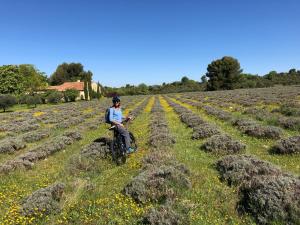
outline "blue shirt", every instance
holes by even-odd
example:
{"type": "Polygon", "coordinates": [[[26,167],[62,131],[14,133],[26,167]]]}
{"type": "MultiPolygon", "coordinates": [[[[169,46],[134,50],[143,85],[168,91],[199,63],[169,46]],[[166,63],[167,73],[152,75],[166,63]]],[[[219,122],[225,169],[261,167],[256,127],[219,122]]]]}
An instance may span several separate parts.
{"type": "Polygon", "coordinates": [[[121,108],[117,108],[111,107],[110,110],[109,118],[110,122],[116,121],[117,122],[121,123],[123,118],[121,108]]]}

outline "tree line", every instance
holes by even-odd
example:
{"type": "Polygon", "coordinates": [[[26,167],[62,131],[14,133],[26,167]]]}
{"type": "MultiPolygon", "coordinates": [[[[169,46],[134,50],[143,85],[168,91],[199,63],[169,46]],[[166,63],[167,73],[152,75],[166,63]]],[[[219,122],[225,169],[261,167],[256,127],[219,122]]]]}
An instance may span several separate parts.
{"type": "Polygon", "coordinates": [[[33,65],[28,64],[14,65],[6,65],[0,66],[0,107],[5,111],[9,107],[17,103],[22,104],[26,104],[29,106],[35,107],[39,104],[46,103],[59,103],[62,99],[66,102],[76,101],[79,95],[79,91],[75,89],[68,89],[62,92],[54,90],[48,90],[47,87],[52,85],[56,86],[71,81],[80,81],[84,82],[84,100],[102,97],[100,91],[101,87],[98,81],[96,92],[92,88],[92,80],[93,74],[90,70],[86,71],[81,63],[63,63],[58,66],[53,74],[48,78],[45,73],[40,71],[33,65]]]}
{"type": "Polygon", "coordinates": [[[92,99],[99,98],[103,95],[107,96],[118,95],[133,95],[160,94],[181,92],[202,91],[227,90],[241,88],[253,88],[270,87],[276,85],[291,85],[300,84],[300,71],[295,69],[291,69],[287,72],[280,72],[272,71],[262,76],[244,73],[238,60],[229,56],[225,56],[219,59],[212,61],[207,67],[207,71],[198,81],[190,79],[184,75],[181,80],[169,83],[164,83],[160,85],[147,85],[143,83],[138,85],[134,85],[126,84],[125,86],[117,88],[107,87],[102,87],[98,81],[97,88],[95,92],[92,87],[92,80],[93,74],[90,70],[86,71],[81,63],[63,63],[57,66],[56,70],[48,78],[45,73],[40,71],[33,65],[28,64],[14,65],[6,65],[0,66],[0,94],[5,95],[9,94],[17,97],[17,102],[35,106],[40,103],[53,102],[58,102],[63,98],[66,102],[75,101],[78,95],[78,91],[74,89],[63,92],[51,91],[45,91],[47,86],[52,85],[60,85],[65,82],[72,81],[74,82],[78,80],[84,82],[84,99],[92,99]]]}
{"type": "Polygon", "coordinates": [[[110,96],[115,94],[124,95],[149,94],[157,94],[174,93],[194,91],[204,91],[227,90],[246,88],[255,88],[270,87],[276,85],[291,85],[300,84],[300,70],[291,69],[287,72],[276,73],[276,71],[272,71],[267,74],[262,76],[245,73],[243,71],[238,60],[229,56],[225,56],[220,59],[212,61],[207,67],[207,72],[201,77],[199,81],[192,80],[185,76],[179,81],[168,83],[164,83],[161,85],[152,85],[148,86],[145,84],[141,84],[136,86],[127,84],[128,85],[118,88],[104,87],[106,95],[110,96]]]}
{"type": "Polygon", "coordinates": [[[184,76],[180,81],[176,81],[171,83],[164,83],[161,85],[149,85],[149,86],[143,83],[136,86],[134,85],[127,84],[124,86],[119,88],[115,88],[104,86],[104,95],[108,96],[119,95],[137,95],[158,94],[162,94],[178,92],[202,91],[205,90],[205,85],[200,82],[187,78],[189,77],[184,76]]]}
{"type": "Polygon", "coordinates": [[[6,65],[0,66],[0,94],[11,94],[18,95],[27,92],[32,93],[37,91],[46,87],[48,79],[45,73],[42,72],[35,68],[35,66],[28,64],[23,64],[19,65],[6,65]]]}
{"type": "Polygon", "coordinates": [[[222,58],[214,61],[209,64],[207,68],[207,73],[204,75],[209,79],[207,83],[206,90],[210,91],[217,90],[228,90],[240,88],[253,88],[270,87],[276,85],[291,85],[300,84],[300,70],[291,69],[287,72],[276,73],[276,71],[272,71],[267,74],[262,76],[242,73],[243,70],[241,69],[240,64],[238,60],[232,57],[226,56],[222,58]]]}

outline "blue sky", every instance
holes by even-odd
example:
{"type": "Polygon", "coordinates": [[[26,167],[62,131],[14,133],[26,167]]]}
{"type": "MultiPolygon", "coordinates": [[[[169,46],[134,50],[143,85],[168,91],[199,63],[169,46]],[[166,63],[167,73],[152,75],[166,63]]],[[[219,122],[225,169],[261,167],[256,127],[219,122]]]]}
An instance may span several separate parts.
{"type": "Polygon", "coordinates": [[[65,62],[80,62],[84,65],[86,70],[91,70],[94,74],[94,80],[99,80],[103,85],[115,86],[144,83],[149,84],[158,84],[178,80],[183,76],[198,80],[206,71],[207,65],[213,60],[226,55],[232,56],[238,59],[245,73],[264,74],[272,70],[281,71],[286,71],[292,68],[300,69],[300,0],[212,0],[208,1],[168,0],[109,0],[105,1],[81,0],[25,0],[0,0],[0,64],[15,64],[28,63],[32,64],[49,75],[54,72],[58,64],[65,62]]]}

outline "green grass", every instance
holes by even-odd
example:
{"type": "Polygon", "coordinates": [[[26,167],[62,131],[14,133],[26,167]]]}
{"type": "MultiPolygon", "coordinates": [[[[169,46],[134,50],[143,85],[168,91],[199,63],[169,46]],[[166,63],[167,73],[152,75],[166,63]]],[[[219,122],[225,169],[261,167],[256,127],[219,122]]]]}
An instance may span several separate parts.
{"type": "MultiPolygon", "coordinates": [[[[66,104],[71,104],[75,102],[60,102],[58,103],[53,103],[41,104],[37,104],[37,107],[29,106],[26,104],[17,104],[13,106],[6,109],[6,112],[3,112],[3,110],[0,110],[0,114],[2,113],[6,113],[22,111],[26,111],[37,110],[37,111],[50,108],[54,106],[56,106],[66,104]]],[[[76,102],[78,103],[82,102],[86,102],[85,101],[77,100],[76,102]]],[[[98,101],[104,101],[105,99],[106,98],[102,98],[98,101]]]]}
{"type": "MultiPolygon", "coordinates": [[[[67,131],[71,131],[78,128],[77,127],[77,126],[82,124],[77,124],[68,128],[59,128],[53,129],[52,127],[49,137],[45,138],[35,142],[30,143],[26,143],[26,147],[23,149],[16,151],[15,152],[10,154],[8,153],[2,153],[0,159],[0,163],[4,163],[5,161],[13,159],[19,155],[23,154],[27,152],[45,142],[49,141],[50,139],[63,134],[63,133],[67,131]]],[[[82,123],[87,122],[88,122],[94,119],[94,117],[90,117],[92,118],[88,118],[82,123]]]]}
{"type": "Polygon", "coordinates": [[[38,104],[36,108],[29,106],[26,104],[17,104],[13,106],[8,108],[6,111],[7,112],[3,112],[1,109],[0,113],[5,113],[21,111],[28,111],[36,109],[37,110],[41,110],[45,109],[50,108],[53,106],[57,105],[66,104],[61,102],[62,103],[53,104],[49,103],[45,104],[38,104]]]}
{"type": "MultiPolygon", "coordinates": [[[[85,173],[81,179],[81,183],[87,180],[93,184],[95,188],[91,191],[82,191],[76,195],[76,199],[72,199],[71,203],[67,204],[62,213],[52,218],[51,222],[55,224],[106,224],[131,224],[139,220],[142,214],[147,210],[148,206],[141,207],[135,203],[132,199],[124,196],[120,193],[123,188],[130,180],[132,178],[138,174],[139,169],[141,166],[140,162],[148,149],[147,145],[149,132],[148,130],[149,118],[149,112],[154,100],[150,100],[146,110],[134,120],[130,127],[130,129],[135,135],[138,141],[139,150],[128,158],[126,164],[121,166],[117,166],[109,160],[99,160],[99,167],[101,172],[99,174],[91,173],[85,173]]],[[[104,136],[110,135],[106,131],[104,136]]],[[[73,194],[71,198],[75,198],[73,194]]]]}
{"type": "Polygon", "coordinates": [[[79,194],[74,202],[64,209],[63,213],[54,219],[55,223],[86,224],[130,224],[138,220],[145,209],[140,207],[130,199],[120,194],[122,189],[130,180],[132,178],[137,175],[141,160],[147,150],[146,142],[148,133],[148,113],[144,113],[135,120],[130,129],[130,130],[134,132],[138,140],[142,140],[138,142],[139,149],[138,152],[129,157],[125,165],[119,166],[114,165],[111,161],[103,160],[99,161],[101,173],[99,174],[85,174],[85,179],[89,176],[89,181],[95,185],[95,188],[91,191],[86,192],[84,191],[79,194]]]}
{"type": "MultiPolygon", "coordinates": [[[[204,103],[207,105],[211,106],[215,108],[220,109],[227,112],[232,114],[234,116],[239,118],[252,119],[256,120],[256,122],[263,125],[267,125],[276,126],[282,129],[284,138],[285,137],[294,136],[299,134],[299,131],[295,130],[285,129],[279,126],[277,120],[275,119],[273,119],[277,116],[279,116],[279,114],[273,113],[272,116],[273,114],[274,118],[268,118],[267,120],[258,120],[255,116],[255,115],[248,114],[244,114],[243,111],[247,108],[236,104],[234,105],[243,108],[243,110],[235,111],[233,111],[229,108],[225,107],[221,107],[217,106],[213,103],[204,103]]],[[[192,99],[188,99],[189,101],[198,102],[197,100],[192,99]]],[[[186,99],[179,96],[177,96],[183,99],[186,99]]]]}
{"type": "MultiPolygon", "coordinates": [[[[73,144],[69,146],[64,150],[56,153],[45,160],[37,162],[33,169],[25,171],[19,170],[15,171],[8,175],[1,175],[1,181],[0,188],[1,192],[4,196],[1,206],[0,211],[0,215],[4,215],[8,212],[6,211],[18,208],[20,202],[23,198],[39,188],[47,186],[57,181],[62,180],[63,176],[67,178],[64,173],[64,166],[66,161],[73,155],[80,151],[81,147],[89,143],[93,140],[97,138],[103,131],[103,125],[99,129],[85,133],[82,140],[73,144]]],[[[0,217],[0,221],[4,218],[0,217]]],[[[11,217],[12,220],[16,217],[11,217]]]]}
{"type": "Polygon", "coordinates": [[[180,162],[184,163],[189,168],[191,172],[190,178],[192,183],[192,190],[184,192],[184,198],[183,200],[186,204],[191,206],[191,210],[190,214],[191,224],[252,224],[250,218],[238,216],[235,208],[237,200],[237,188],[229,188],[226,184],[219,181],[218,174],[214,167],[217,157],[204,152],[199,149],[199,147],[203,141],[191,139],[192,129],[188,128],[179,120],[178,116],[164,100],[161,100],[162,104],[167,113],[166,116],[169,126],[170,131],[176,140],[176,143],[172,149],[172,152],[180,162]]]}
{"type": "MultiPolygon", "coordinates": [[[[83,171],[75,173],[70,173],[70,159],[74,156],[78,156],[82,147],[102,136],[112,136],[111,132],[107,130],[108,125],[102,124],[98,129],[90,131],[83,131],[83,139],[44,160],[37,162],[32,170],[18,170],[6,175],[0,175],[0,224],[88,224],[136,224],[151,205],[138,205],[132,199],[121,194],[122,189],[135,176],[139,173],[142,158],[147,154],[151,154],[148,144],[149,134],[150,113],[155,97],[151,97],[144,111],[131,123],[129,128],[135,135],[138,142],[139,150],[130,156],[125,165],[117,166],[109,159],[96,160],[96,164],[92,171],[83,171]],[[48,186],[56,182],[62,182],[67,185],[61,203],[62,211],[55,215],[46,216],[39,214],[31,218],[24,218],[18,212],[21,200],[39,188],[48,186]]],[[[219,157],[200,150],[200,146],[206,140],[191,140],[192,130],[181,122],[178,116],[167,103],[164,99],[160,97],[161,102],[165,111],[170,132],[177,141],[170,150],[177,159],[191,170],[190,178],[192,185],[192,189],[183,191],[178,200],[190,209],[189,216],[192,224],[219,224],[233,224],[254,224],[253,220],[247,215],[239,215],[235,209],[238,199],[237,187],[229,187],[224,183],[220,182],[218,173],[213,166],[219,157]]],[[[283,156],[271,155],[268,151],[275,141],[253,138],[243,134],[229,123],[217,119],[201,110],[178,101],[174,101],[190,109],[209,122],[214,123],[223,131],[247,145],[247,153],[252,154],[281,166],[284,170],[299,173],[299,155],[289,156],[283,156]]],[[[128,108],[126,112],[140,104],[142,100],[133,106],[128,108]]],[[[64,130],[55,130],[53,134],[59,134],[64,130]]],[[[28,147],[34,146],[37,142],[28,147]]]]}
{"type": "Polygon", "coordinates": [[[231,125],[231,123],[226,121],[222,121],[213,116],[209,115],[203,110],[199,108],[183,103],[174,99],[171,100],[182,105],[196,113],[208,122],[216,124],[219,127],[226,133],[232,136],[234,139],[239,140],[247,146],[246,151],[247,154],[253,154],[264,160],[267,160],[275,164],[280,166],[284,171],[291,172],[296,174],[300,174],[300,154],[288,155],[281,155],[271,154],[269,151],[271,147],[275,144],[276,140],[264,139],[260,139],[246,135],[231,125]]]}
{"type": "MultiPolygon", "coordinates": [[[[91,131],[84,131],[82,140],[73,144],[62,151],[58,152],[46,159],[38,162],[36,164],[31,170],[18,170],[13,172],[8,175],[1,175],[0,192],[0,224],[10,224],[23,223],[27,224],[31,222],[35,224],[50,223],[57,224],[59,221],[47,216],[39,214],[31,218],[23,218],[18,212],[20,207],[20,203],[23,198],[29,195],[34,191],[40,188],[45,187],[56,182],[62,182],[66,184],[65,198],[62,204],[67,206],[73,202],[79,203],[81,207],[79,199],[86,184],[93,178],[96,180],[103,176],[105,177],[104,172],[99,174],[94,171],[74,175],[70,175],[68,168],[68,163],[70,158],[75,155],[78,155],[82,147],[90,143],[94,140],[102,136],[111,135],[107,129],[109,125],[103,124],[98,129],[91,131]]],[[[102,160],[98,162],[99,167],[96,171],[112,171],[106,175],[107,181],[105,182],[110,183],[110,178],[116,173],[122,179],[124,179],[122,175],[122,167],[116,167],[110,160],[102,160]]],[[[127,167],[137,171],[139,165],[134,158],[128,160],[127,167]]],[[[135,126],[135,122],[132,125],[133,129],[139,134],[139,130],[135,126]]],[[[142,126],[139,126],[144,132],[142,136],[145,136],[146,129],[142,126]]],[[[137,155],[144,154],[141,150],[137,155]]],[[[139,102],[132,107],[136,107],[141,102],[139,102]]],[[[141,143],[141,147],[143,150],[143,143],[141,143]]],[[[137,136],[140,140],[143,138],[137,136]]],[[[99,180],[99,188],[101,182],[99,180]]],[[[102,188],[106,191],[106,187],[102,188]]],[[[143,119],[147,122],[146,118],[143,119]]],[[[138,122],[139,118],[136,121],[138,122]]]]}

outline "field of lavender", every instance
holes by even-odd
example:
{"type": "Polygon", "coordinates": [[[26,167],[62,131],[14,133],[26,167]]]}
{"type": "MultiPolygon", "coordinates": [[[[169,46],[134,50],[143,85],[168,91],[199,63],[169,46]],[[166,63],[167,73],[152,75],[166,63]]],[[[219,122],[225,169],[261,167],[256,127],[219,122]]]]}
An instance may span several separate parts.
{"type": "Polygon", "coordinates": [[[131,115],[135,118],[129,125],[129,130],[135,134],[139,151],[129,155],[125,165],[117,166],[111,159],[111,149],[112,134],[104,120],[105,109],[110,105],[110,99],[53,105],[42,108],[19,110],[0,114],[0,224],[163,224],[167,225],[196,224],[300,224],[300,86],[206,92],[197,92],[150,96],[122,96],[122,106],[124,114],[131,115]]]}

